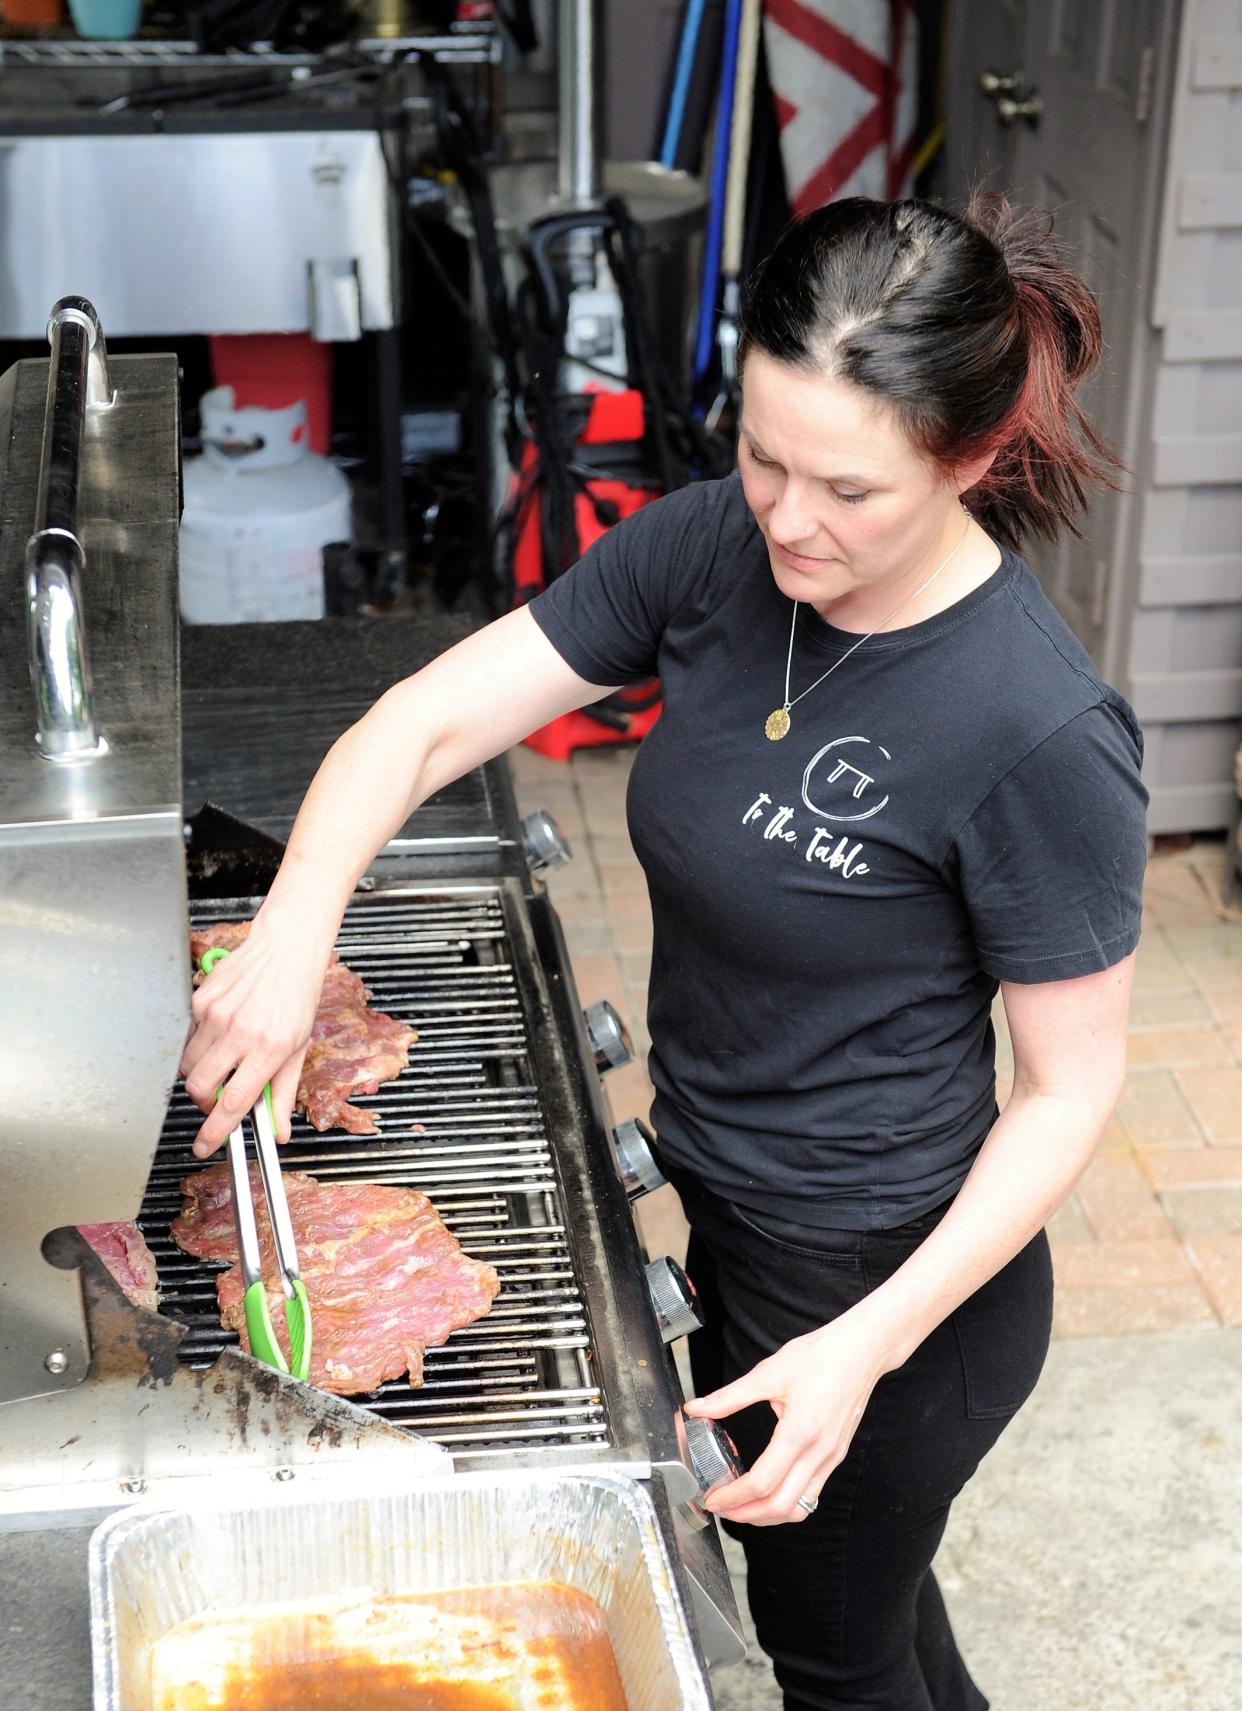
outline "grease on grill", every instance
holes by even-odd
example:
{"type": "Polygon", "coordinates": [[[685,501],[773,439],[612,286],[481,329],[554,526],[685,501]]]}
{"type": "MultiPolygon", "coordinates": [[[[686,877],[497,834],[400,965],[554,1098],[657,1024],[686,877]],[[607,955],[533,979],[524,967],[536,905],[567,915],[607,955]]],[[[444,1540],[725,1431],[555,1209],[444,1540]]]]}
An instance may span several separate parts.
{"type": "Polygon", "coordinates": [[[225,1611],[181,1623],[157,1640],[151,1650],[151,1711],[411,1711],[628,1711],[600,1607],[582,1593],[560,1584],[543,1582],[458,1590],[450,1592],[268,1607],[265,1612],[225,1611]]]}

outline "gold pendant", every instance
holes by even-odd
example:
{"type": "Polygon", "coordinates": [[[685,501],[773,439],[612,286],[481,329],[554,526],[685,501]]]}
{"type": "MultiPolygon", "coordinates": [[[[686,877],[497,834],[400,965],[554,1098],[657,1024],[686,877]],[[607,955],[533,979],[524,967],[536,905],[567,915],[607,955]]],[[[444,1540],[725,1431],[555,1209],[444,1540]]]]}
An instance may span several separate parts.
{"type": "Polygon", "coordinates": [[[772,741],[780,740],[787,734],[791,726],[789,711],[783,707],[772,712],[766,720],[764,729],[766,737],[772,741]]]}

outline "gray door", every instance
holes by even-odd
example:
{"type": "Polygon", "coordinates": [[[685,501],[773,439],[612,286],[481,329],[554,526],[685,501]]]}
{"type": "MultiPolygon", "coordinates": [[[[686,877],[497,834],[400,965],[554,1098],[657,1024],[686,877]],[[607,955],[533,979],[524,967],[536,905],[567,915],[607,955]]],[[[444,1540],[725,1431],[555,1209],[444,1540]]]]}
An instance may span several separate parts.
{"type": "Polygon", "coordinates": [[[1008,81],[1016,85],[1025,79],[1029,0],[946,0],[950,18],[950,67],[944,159],[947,195],[957,206],[964,206],[975,188],[1011,190],[1018,130],[998,123],[995,102],[1008,81]]]}
{"type": "MultiPolygon", "coordinates": [[[[969,170],[1020,202],[1035,202],[1056,212],[1056,232],[1071,245],[1100,302],[1106,349],[1102,366],[1082,394],[1084,407],[1133,472],[1128,486],[1138,484],[1144,447],[1139,426],[1144,381],[1153,363],[1149,307],[1164,127],[1158,101],[1169,80],[1177,0],[1050,0],[1028,5],[1011,0],[954,0],[946,145],[957,189],[969,170]],[[1018,67],[1024,79],[1021,91],[987,91],[985,73],[1011,74],[1018,67]],[[1013,37],[997,41],[1000,13],[1007,14],[1013,37]],[[1005,95],[1024,111],[1006,115],[1005,95]]],[[[1128,494],[1101,493],[1093,503],[1080,540],[1068,536],[1055,548],[1030,542],[1028,554],[1048,593],[1108,676],[1124,675],[1121,641],[1133,595],[1133,505],[1128,494]]]]}

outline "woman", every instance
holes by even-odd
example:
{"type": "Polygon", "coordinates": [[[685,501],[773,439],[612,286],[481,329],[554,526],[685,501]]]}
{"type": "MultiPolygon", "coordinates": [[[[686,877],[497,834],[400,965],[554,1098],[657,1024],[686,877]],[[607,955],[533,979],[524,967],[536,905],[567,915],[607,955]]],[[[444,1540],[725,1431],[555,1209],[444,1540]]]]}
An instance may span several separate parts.
{"type": "Polygon", "coordinates": [[[790,1708],[972,1711],[987,1705],[959,1657],[930,1566],[953,1499],[1035,1384],[1048,1344],[1052,1281],[1043,1227],[1087,1163],[1119,1093],[1145,852],[1139,734],[1130,708],[1102,682],[1013,549],[1028,532],[1054,537],[1111,467],[1073,398],[1101,351],[1097,309],[1038,219],[1015,221],[1002,198],[981,199],[964,219],[926,204],[842,200],[791,227],[751,285],[742,334],[744,392],[738,475],[671,495],[614,528],[551,589],[395,687],[332,749],[306,797],[282,868],[248,942],[196,994],[186,1085],[207,1116],[196,1149],[209,1154],[270,1078],[284,1133],[324,966],[347,900],[373,855],[422,799],[556,715],[659,671],[666,707],[634,763],[627,808],[649,882],[655,926],[649,1021],[659,1150],[693,1227],[688,1265],[710,1314],[692,1345],[699,1414],[729,1420],[750,1471],[709,1503],[745,1543],[751,1611],[790,1708]],[[997,1116],[990,1007],[999,984],[1015,1051],[1014,1093],[997,1116]]]}

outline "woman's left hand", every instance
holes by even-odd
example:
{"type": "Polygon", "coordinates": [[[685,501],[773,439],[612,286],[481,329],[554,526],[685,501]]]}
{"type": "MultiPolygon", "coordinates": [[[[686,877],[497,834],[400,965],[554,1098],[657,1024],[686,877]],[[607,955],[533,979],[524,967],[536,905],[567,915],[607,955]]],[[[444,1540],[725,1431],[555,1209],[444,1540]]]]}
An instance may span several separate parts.
{"type": "Polygon", "coordinates": [[[768,1400],[778,1419],[767,1449],[741,1478],[712,1492],[704,1504],[711,1512],[735,1521],[763,1526],[804,1521],[808,1513],[797,1500],[817,1501],[826,1480],[844,1458],[875,1385],[888,1368],[874,1331],[856,1306],[816,1331],[791,1340],[736,1381],[685,1404],[687,1414],[720,1420],[753,1403],[768,1400]]]}

